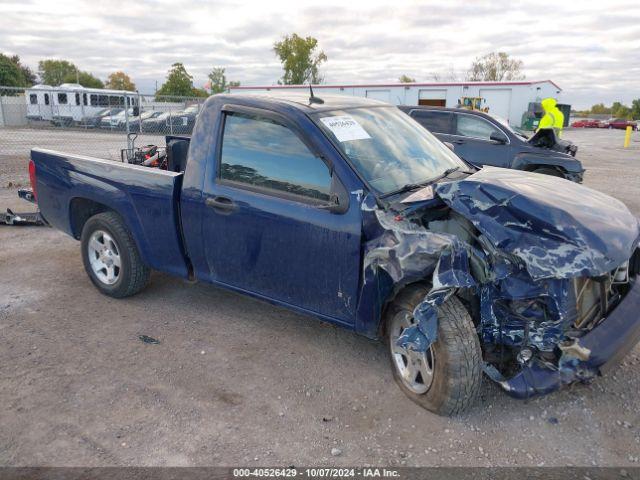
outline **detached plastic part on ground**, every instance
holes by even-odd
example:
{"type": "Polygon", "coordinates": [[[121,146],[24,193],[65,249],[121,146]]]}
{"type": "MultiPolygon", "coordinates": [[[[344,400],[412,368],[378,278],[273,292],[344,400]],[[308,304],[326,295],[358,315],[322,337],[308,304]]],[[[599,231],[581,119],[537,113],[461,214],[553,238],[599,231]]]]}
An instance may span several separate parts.
{"type": "Polygon", "coordinates": [[[372,196],[366,196],[362,204],[366,239],[363,294],[371,288],[383,299],[392,290],[417,281],[432,279],[431,290],[414,311],[415,325],[406,329],[397,342],[401,347],[424,353],[438,338],[438,308],[450,295],[457,294],[471,306],[476,303],[474,319],[485,356],[485,373],[512,396],[522,398],[548,393],[574,381],[588,381],[628,352],[640,340],[640,282],[635,279],[638,258],[639,222],[623,204],[599,192],[556,178],[488,167],[466,178],[435,185],[429,195],[416,202],[393,204],[391,209],[379,208],[372,196]],[[593,305],[583,305],[585,294],[593,290],[593,305]],[[511,352],[510,362],[502,361],[505,352],[511,352]],[[596,301],[597,290],[605,297],[596,301]]]}

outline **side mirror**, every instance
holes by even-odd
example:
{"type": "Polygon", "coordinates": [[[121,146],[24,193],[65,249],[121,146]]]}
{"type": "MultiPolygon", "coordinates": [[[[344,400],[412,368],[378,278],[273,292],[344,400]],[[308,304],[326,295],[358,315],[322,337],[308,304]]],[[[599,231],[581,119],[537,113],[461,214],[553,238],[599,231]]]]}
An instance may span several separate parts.
{"type": "Polygon", "coordinates": [[[451,150],[451,151],[455,151],[455,147],[454,146],[451,142],[445,142],[447,141],[443,142],[445,146],[451,150]]]}
{"type": "Polygon", "coordinates": [[[490,140],[501,144],[506,144],[507,140],[506,136],[502,133],[497,131],[493,131],[490,136],[490,140]]]}

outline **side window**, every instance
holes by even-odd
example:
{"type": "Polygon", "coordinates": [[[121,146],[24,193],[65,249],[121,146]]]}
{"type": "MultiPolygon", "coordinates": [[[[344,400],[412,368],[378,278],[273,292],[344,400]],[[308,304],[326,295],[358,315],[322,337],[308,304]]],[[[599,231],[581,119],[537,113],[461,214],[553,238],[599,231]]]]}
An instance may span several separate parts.
{"type": "Polygon", "coordinates": [[[415,110],[411,112],[411,116],[426,129],[433,133],[451,134],[451,120],[452,116],[449,112],[444,112],[425,110],[415,110]]]}
{"type": "Polygon", "coordinates": [[[34,105],[38,103],[37,100],[37,94],[30,94],[29,98],[30,100],[30,104],[34,105]]]}
{"type": "Polygon", "coordinates": [[[456,134],[458,135],[477,138],[485,140],[489,140],[492,133],[500,131],[485,119],[471,115],[460,114],[456,115],[457,119],[456,134]]]}
{"type": "Polygon", "coordinates": [[[98,105],[104,107],[108,107],[109,105],[109,97],[106,95],[99,95],[98,98],[98,105]]]}
{"type": "Polygon", "coordinates": [[[329,200],[331,178],[329,170],[324,162],[312,154],[303,142],[288,128],[269,120],[237,114],[227,114],[225,121],[221,156],[220,179],[248,185],[262,189],[322,200],[329,200]]]}
{"type": "Polygon", "coordinates": [[[58,93],[58,103],[61,104],[66,104],[68,103],[67,94],[65,93],[58,93]]]}
{"type": "Polygon", "coordinates": [[[49,95],[50,94],[46,93],[44,95],[45,105],[49,105],[50,104],[49,95]]]}
{"type": "Polygon", "coordinates": [[[80,93],[75,93],[75,99],[76,103],[74,104],[78,105],[81,105],[80,97],[80,93]]]}
{"type": "Polygon", "coordinates": [[[83,103],[86,107],[87,105],[87,94],[85,93],[83,93],[83,103]]]}
{"type": "Polygon", "coordinates": [[[90,102],[91,106],[99,106],[98,100],[98,96],[94,94],[91,94],[90,97],[90,102]]]}

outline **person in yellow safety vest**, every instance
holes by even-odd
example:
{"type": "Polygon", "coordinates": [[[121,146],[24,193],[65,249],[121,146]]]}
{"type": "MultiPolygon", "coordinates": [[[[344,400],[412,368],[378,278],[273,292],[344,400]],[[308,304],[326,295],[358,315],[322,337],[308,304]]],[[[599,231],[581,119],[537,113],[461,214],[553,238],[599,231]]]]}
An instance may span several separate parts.
{"type": "Polygon", "coordinates": [[[544,128],[552,128],[559,139],[561,136],[564,124],[564,114],[557,108],[557,104],[555,98],[545,98],[541,103],[543,110],[545,113],[539,123],[537,131],[544,128]]]}

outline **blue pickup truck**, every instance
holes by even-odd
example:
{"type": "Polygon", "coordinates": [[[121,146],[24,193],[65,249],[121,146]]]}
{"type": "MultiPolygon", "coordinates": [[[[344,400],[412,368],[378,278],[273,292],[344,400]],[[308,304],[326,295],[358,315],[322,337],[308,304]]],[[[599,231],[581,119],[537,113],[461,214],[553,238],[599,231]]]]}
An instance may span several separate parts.
{"type": "Polygon", "coordinates": [[[38,149],[32,150],[29,168],[33,191],[45,222],[80,240],[82,258],[89,278],[102,293],[118,298],[134,295],[147,285],[151,269],[213,284],[259,298],[387,342],[394,379],[406,395],[427,410],[446,415],[460,413],[477,399],[483,373],[516,398],[548,393],[567,384],[590,381],[614,364],[640,340],[639,221],[617,200],[573,182],[534,173],[488,167],[479,170],[464,162],[418,123],[394,107],[373,100],[339,97],[214,95],[208,99],[198,117],[192,137],[167,137],[167,162],[154,168],[38,149]]]}

